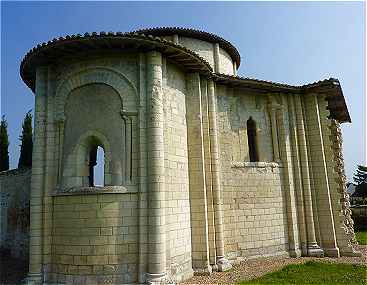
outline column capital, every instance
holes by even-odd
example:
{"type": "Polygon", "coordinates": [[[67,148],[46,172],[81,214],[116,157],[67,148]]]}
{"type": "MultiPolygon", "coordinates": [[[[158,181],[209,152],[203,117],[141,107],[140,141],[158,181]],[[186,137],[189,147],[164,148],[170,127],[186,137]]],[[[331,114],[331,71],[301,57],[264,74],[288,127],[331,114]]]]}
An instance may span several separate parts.
{"type": "Polygon", "coordinates": [[[156,51],[151,51],[146,53],[147,57],[147,63],[153,65],[162,65],[162,54],[160,52],[156,51]]]}

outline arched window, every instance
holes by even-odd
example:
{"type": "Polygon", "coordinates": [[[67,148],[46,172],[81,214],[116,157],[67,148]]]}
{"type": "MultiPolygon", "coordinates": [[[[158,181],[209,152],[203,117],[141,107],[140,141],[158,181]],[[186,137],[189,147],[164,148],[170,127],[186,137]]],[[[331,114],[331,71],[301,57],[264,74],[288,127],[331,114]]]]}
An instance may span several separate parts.
{"type": "Polygon", "coordinates": [[[88,178],[90,187],[97,186],[104,186],[104,152],[103,148],[97,145],[95,145],[90,148],[89,155],[89,174],[88,178]]]}
{"type": "Polygon", "coordinates": [[[259,161],[258,149],[257,144],[257,135],[256,122],[250,117],[247,121],[247,132],[248,142],[249,152],[250,162],[255,162],[259,161]]]}

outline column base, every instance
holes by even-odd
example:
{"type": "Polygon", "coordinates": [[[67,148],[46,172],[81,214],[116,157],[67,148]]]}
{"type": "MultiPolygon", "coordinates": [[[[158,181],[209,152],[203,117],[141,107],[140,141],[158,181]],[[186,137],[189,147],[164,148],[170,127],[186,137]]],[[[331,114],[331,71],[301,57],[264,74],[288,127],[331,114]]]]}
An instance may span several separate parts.
{"type": "Polygon", "coordinates": [[[196,268],[192,269],[194,270],[194,275],[209,275],[211,274],[213,270],[211,266],[209,265],[205,266],[207,267],[200,268],[196,268]]]}
{"type": "Polygon", "coordinates": [[[312,245],[309,245],[307,249],[307,256],[314,257],[324,257],[324,251],[316,244],[312,245]]]}
{"type": "Polygon", "coordinates": [[[22,285],[42,285],[43,281],[42,274],[40,273],[29,273],[26,278],[25,277],[22,281],[22,285]]]}
{"type": "Polygon", "coordinates": [[[324,248],[324,252],[325,256],[330,257],[332,257],[339,258],[340,256],[339,248],[324,248]]]}
{"type": "Polygon", "coordinates": [[[301,246],[301,256],[307,256],[307,251],[308,253],[307,246],[307,245],[303,243],[301,246]]]}
{"type": "Polygon", "coordinates": [[[146,273],[146,284],[155,285],[168,284],[170,283],[165,272],[161,273],[157,273],[159,274],[151,273],[146,273]]]}
{"type": "Polygon", "coordinates": [[[217,257],[217,267],[219,272],[227,271],[231,269],[232,267],[231,263],[224,257],[217,257]]]}
{"type": "Polygon", "coordinates": [[[299,249],[291,249],[290,251],[289,249],[289,253],[290,257],[295,258],[300,257],[301,255],[301,250],[299,249]]]}

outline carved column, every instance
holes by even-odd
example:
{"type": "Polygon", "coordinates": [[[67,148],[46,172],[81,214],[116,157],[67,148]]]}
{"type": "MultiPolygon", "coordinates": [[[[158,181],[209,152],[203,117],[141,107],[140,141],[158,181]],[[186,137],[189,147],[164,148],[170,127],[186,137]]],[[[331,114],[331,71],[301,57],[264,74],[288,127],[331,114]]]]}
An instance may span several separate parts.
{"type": "Polygon", "coordinates": [[[218,134],[217,121],[216,116],[217,112],[214,83],[213,80],[208,80],[208,99],[209,119],[210,141],[212,168],[212,180],[213,194],[215,217],[215,233],[217,256],[217,263],[219,271],[224,271],[229,270],[232,266],[225,257],[224,247],[223,218],[222,203],[220,183],[220,162],[219,157],[218,134]]]}
{"type": "Polygon", "coordinates": [[[357,243],[354,231],[354,223],[352,217],[352,212],[350,208],[349,194],[348,194],[346,186],[347,179],[345,174],[343,153],[342,148],[343,140],[341,127],[339,122],[333,119],[332,118],[330,126],[333,156],[332,158],[335,163],[334,170],[334,174],[332,177],[337,183],[336,191],[339,193],[337,195],[339,204],[334,202],[338,206],[332,208],[337,211],[333,215],[341,218],[335,222],[336,224],[337,235],[341,256],[361,256],[361,253],[357,251],[352,246],[357,243]]]}
{"type": "Polygon", "coordinates": [[[147,280],[148,284],[161,284],[164,280],[166,275],[165,236],[165,205],[164,148],[164,139],[163,134],[164,123],[163,102],[162,79],[162,57],[159,52],[154,51],[147,53],[147,84],[148,116],[147,120],[148,134],[148,186],[149,196],[148,200],[149,206],[148,229],[149,233],[148,248],[149,252],[148,257],[148,267],[147,280]]]}
{"type": "Polygon", "coordinates": [[[300,159],[301,170],[303,189],[305,213],[306,226],[307,230],[307,251],[309,256],[323,256],[323,252],[317,243],[316,239],[314,221],[313,215],[312,194],[311,189],[309,168],[308,155],[305,132],[303,111],[300,96],[295,96],[295,111],[297,123],[297,130],[298,140],[300,159]]]}
{"type": "Polygon", "coordinates": [[[42,232],[43,228],[42,215],[43,209],[45,158],[46,143],[45,139],[46,131],[46,118],[47,86],[48,78],[47,67],[39,67],[36,72],[35,108],[35,112],[34,123],[35,127],[34,132],[34,138],[32,158],[32,174],[31,181],[30,204],[30,224],[29,269],[27,280],[27,284],[42,284],[43,280],[42,271],[42,232]]]}

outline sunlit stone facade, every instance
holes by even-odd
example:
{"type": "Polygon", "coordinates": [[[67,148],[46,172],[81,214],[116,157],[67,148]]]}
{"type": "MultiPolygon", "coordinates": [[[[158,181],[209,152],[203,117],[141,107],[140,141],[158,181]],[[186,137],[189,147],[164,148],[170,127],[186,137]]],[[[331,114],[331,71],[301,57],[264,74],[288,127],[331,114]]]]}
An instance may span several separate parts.
{"type": "Polygon", "coordinates": [[[110,284],[143,283],[156,284],[178,282],[191,277],[194,273],[209,274],[213,271],[227,271],[233,262],[252,257],[283,254],[293,256],[326,256],[355,255],[351,243],[354,235],[346,196],[339,124],[350,120],[339,82],[335,78],[303,86],[292,86],[236,76],[240,61],[239,53],[232,44],[215,35],[189,29],[159,28],[127,33],[109,33],[77,35],[53,40],[30,51],[21,64],[21,77],[35,93],[35,131],[31,191],[30,264],[27,282],[35,284],[110,284]],[[104,186],[93,186],[93,153],[98,145],[104,149],[104,186]]]}

